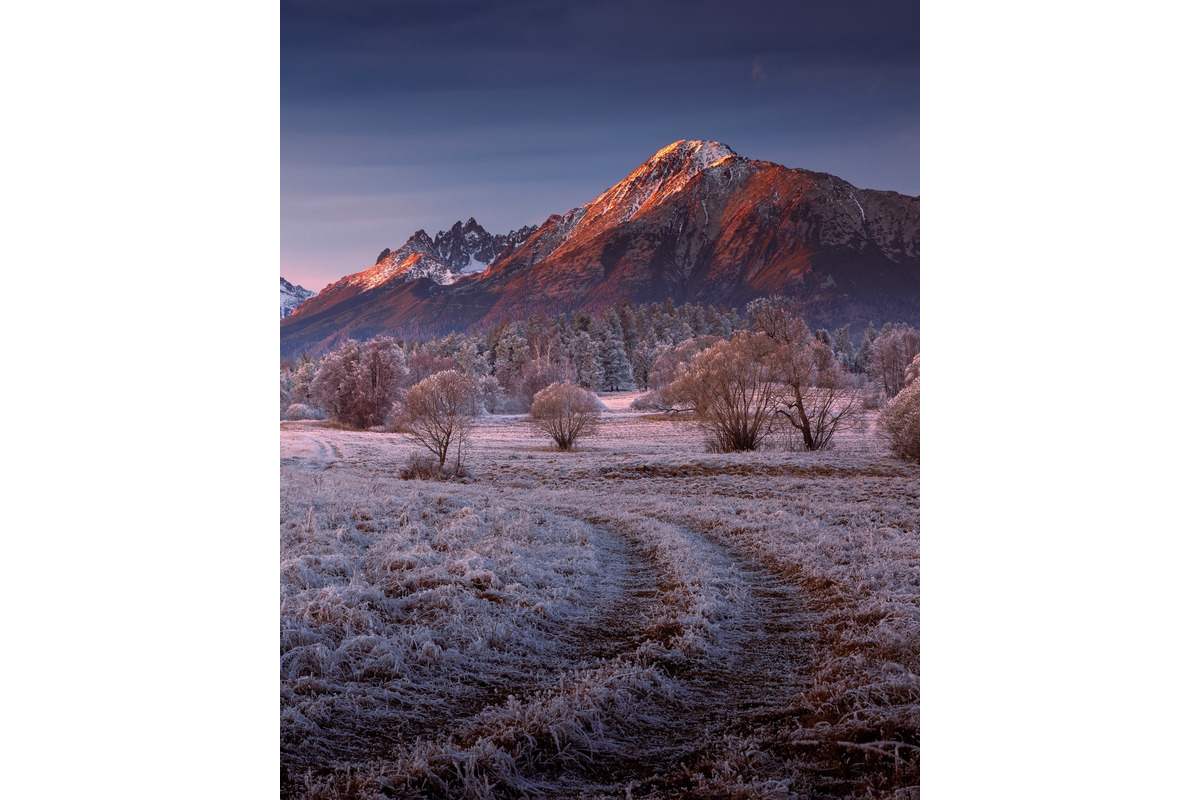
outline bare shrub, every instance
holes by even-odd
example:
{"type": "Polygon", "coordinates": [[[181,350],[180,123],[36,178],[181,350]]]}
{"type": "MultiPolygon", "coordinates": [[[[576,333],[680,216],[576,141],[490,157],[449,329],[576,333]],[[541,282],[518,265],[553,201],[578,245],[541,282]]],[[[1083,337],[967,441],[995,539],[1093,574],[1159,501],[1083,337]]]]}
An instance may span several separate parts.
{"type": "Polygon", "coordinates": [[[320,420],[325,418],[323,413],[318,409],[312,407],[301,403],[293,403],[286,409],[285,418],[290,421],[303,420],[320,420]]]}
{"type": "Polygon", "coordinates": [[[538,392],[533,400],[530,413],[530,421],[533,428],[550,436],[561,450],[568,451],[573,449],[577,440],[594,434],[598,426],[602,405],[594,394],[577,385],[559,382],[552,384],[538,392]]]}
{"type": "Polygon", "coordinates": [[[448,456],[453,452],[455,458],[453,468],[456,472],[462,467],[467,439],[476,422],[480,407],[478,388],[474,380],[455,371],[445,370],[420,381],[405,393],[402,404],[396,407],[391,425],[392,429],[406,434],[436,457],[439,472],[443,471],[448,456]]]}
{"type": "Polygon", "coordinates": [[[434,480],[442,477],[442,471],[439,467],[437,461],[432,455],[424,453],[412,453],[400,471],[401,478],[410,479],[434,480]]]}
{"type": "Polygon", "coordinates": [[[920,462],[920,380],[919,375],[893,398],[878,418],[877,428],[884,437],[895,454],[905,460],[920,462]]]}
{"type": "Polygon", "coordinates": [[[787,425],[783,425],[772,433],[770,439],[764,444],[763,449],[793,453],[804,452],[808,449],[805,444],[804,438],[799,430],[787,425]]]}
{"type": "Polygon", "coordinates": [[[754,451],[769,431],[780,397],[768,362],[776,344],[763,333],[738,332],[730,341],[721,341],[696,356],[664,392],[665,399],[679,410],[689,409],[695,412],[702,428],[708,437],[710,448],[718,452],[754,451]]]}

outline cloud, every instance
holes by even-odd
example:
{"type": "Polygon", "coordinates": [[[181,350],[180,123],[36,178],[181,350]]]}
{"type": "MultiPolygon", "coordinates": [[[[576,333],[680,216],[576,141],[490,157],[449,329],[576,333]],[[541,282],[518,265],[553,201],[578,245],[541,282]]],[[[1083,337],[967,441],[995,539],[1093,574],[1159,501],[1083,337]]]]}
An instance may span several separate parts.
{"type": "Polygon", "coordinates": [[[766,73],[761,63],[761,59],[756,57],[753,63],[752,74],[752,78],[757,81],[764,81],[766,78],[766,73]]]}

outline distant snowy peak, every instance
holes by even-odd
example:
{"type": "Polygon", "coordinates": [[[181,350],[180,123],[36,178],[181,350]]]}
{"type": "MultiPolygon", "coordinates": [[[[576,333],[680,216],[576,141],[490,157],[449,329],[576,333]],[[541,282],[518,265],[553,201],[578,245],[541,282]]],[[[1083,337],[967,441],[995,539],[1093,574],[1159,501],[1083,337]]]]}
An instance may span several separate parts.
{"type": "Polygon", "coordinates": [[[433,240],[432,253],[449,265],[452,271],[460,275],[478,272],[484,269],[510,245],[519,244],[529,237],[536,229],[530,226],[502,235],[492,235],[475,221],[472,216],[465,224],[459,221],[447,231],[440,231],[433,240]]]}
{"type": "Polygon", "coordinates": [[[280,319],[286,318],[305,300],[318,294],[298,285],[293,285],[281,276],[280,281],[280,319]]]}
{"type": "Polygon", "coordinates": [[[385,248],[374,267],[350,278],[353,282],[364,290],[384,284],[403,274],[405,281],[428,277],[443,285],[450,283],[465,275],[484,270],[495,258],[512,247],[520,247],[537,229],[532,225],[501,235],[493,235],[471,218],[465,223],[458,221],[448,231],[440,231],[433,239],[423,230],[416,231],[402,247],[394,251],[385,248]],[[413,258],[421,254],[427,259],[419,264],[413,258]]]}

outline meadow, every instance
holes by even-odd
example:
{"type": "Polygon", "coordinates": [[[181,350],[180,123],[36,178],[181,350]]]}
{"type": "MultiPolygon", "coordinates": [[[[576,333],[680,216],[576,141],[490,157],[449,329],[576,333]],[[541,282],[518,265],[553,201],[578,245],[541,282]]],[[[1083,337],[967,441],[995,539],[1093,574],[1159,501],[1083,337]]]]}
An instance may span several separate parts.
{"type": "Polygon", "coordinates": [[[450,481],[405,479],[403,466],[419,448],[399,433],[342,430],[319,421],[281,422],[280,655],[282,797],[665,798],[915,797],[919,795],[919,466],[896,459],[875,432],[873,411],[821,453],[795,452],[782,432],[756,453],[711,454],[694,422],[630,411],[636,392],[600,396],[607,407],[597,433],[573,452],[559,452],[520,415],[483,416],[469,443],[467,477],[450,481]]]}

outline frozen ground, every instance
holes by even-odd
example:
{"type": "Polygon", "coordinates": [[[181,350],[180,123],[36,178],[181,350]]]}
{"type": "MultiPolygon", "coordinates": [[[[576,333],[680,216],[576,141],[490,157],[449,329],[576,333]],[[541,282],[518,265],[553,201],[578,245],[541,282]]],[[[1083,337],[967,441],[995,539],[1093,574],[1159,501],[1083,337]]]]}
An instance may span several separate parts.
{"type": "Polygon", "coordinates": [[[873,435],[871,421],[839,438],[836,450],[815,455],[777,450],[731,455],[710,454],[694,424],[628,412],[628,394],[607,396],[601,432],[572,454],[555,451],[519,417],[487,417],[474,435],[466,482],[403,480],[398,469],[417,448],[397,434],[339,431],[318,422],[281,422],[281,781],[285,797],[916,797],[919,765],[919,471],[891,457],[873,435]]]}

